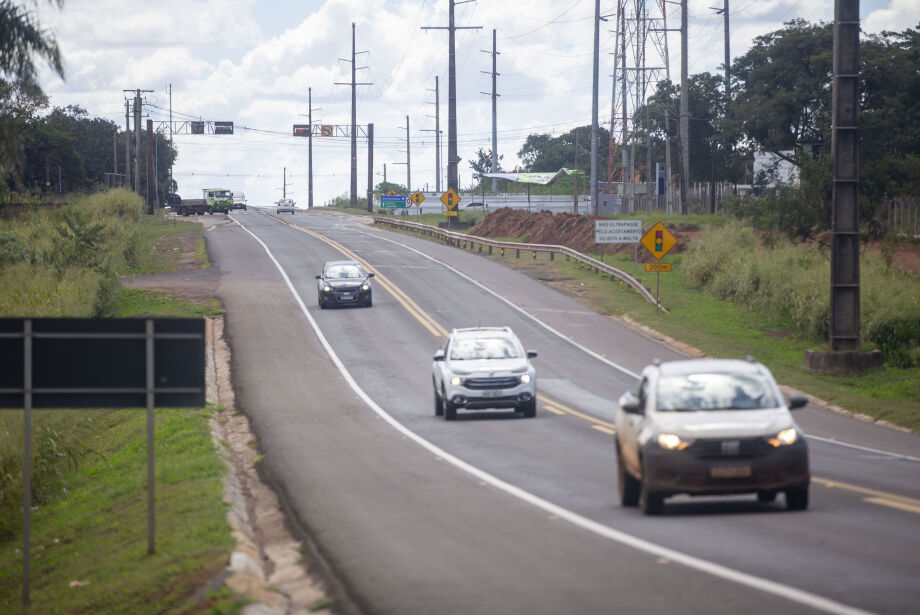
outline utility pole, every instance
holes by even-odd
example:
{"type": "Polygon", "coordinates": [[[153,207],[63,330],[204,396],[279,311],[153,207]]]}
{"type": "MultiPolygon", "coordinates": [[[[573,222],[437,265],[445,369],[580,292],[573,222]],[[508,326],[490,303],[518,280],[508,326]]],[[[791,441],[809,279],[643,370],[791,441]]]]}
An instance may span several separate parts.
{"type": "Polygon", "coordinates": [[[286,198],[286,167],[283,167],[283,185],[282,189],[283,199],[286,198]]]}
{"type": "Polygon", "coordinates": [[[137,90],[134,102],[134,119],[135,141],[135,191],[141,195],[140,174],[141,131],[142,104],[141,101],[140,90],[137,90]]]}
{"type": "Polygon", "coordinates": [[[130,105],[128,100],[125,100],[125,171],[125,188],[130,190],[132,185],[130,155],[130,105]]]}
{"type": "Polygon", "coordinates": [[[680,141],[681,167],[681,183],[680,187],[681,213],[688,214],[689,158],[689,111],[688,80],[688,0],[681,0],[681,80],[680,103],[680,141]]]}
{"type": "Polygon", "coordinates": [[[832,125],[833,193],[830,318],[830,351],[852,351],[858,349],[860,340],[859,206],[859,33],[860,27],[859,0],[835,0],[834,39],[833,52],[832,125]]]}
{"type": "MultiPolygon", "coordinates": [[[[351,60],[339,58],[339,60],[351,63],[351,83],[336,82],[336,85],[350,85],[352,89],[351,92],[351,128],[350,132],[351,140],[351,165],[350,188],[350,207],[357,207],[357,147],[356,143],[357,135],[356,106],[356,86],[361,85],[372,85],[372,83],[364,82],[360,83],[356,82],[356,70],[368,67],[356,67],[355,34],[355,23],[352,21],[352,47],[351,60]]],[[[363,51],[359,53],[367,53],[367,51],[363,51]]]]}
{"type": "Polygon", "coordinates": [[[438,29],[447,29],[449,33],[449,53],[448,134],[448,151],[447,174],[448,188],[452,188],[456,191],[459,191],[457,143],[456,90],[455,47],[455,29],[481,29],[481,26],[469,27],[461,27],[455,26],[455,5],[470,2],[474,0],[463,0],[459,2],[455,0],[449,0],[449,25],[445,27],[422,27],[423,30],[438,29]]]}
{"type": "Polygon", "coordinates": [[[367,211],[371,214],[373,211],[373,197],[374,193],[373,186],[373,176],[374,178],[373,167],[374,137],[374,123],[369,123],[367,127],[368,149],[368,170],[367,175],[368,179],[367,198],[367,211]]]}
{"type": "Polygon", "coordinates": [[[148,215],[153,215],[155,211],[155,207],[154,192],[151,187],[156,185],[156,179],[153,174],[154,165],[153,162],[153,121],[149,118],[146,123],[147,132],[146,163],[146,188],[145,201],[148,215]]]}
{"type": "Polygon", "coordinates": [[[407,168],[407,179],[406,188],[409,193],[412,193],[411,180],[411,170],[410,147],[409,117],[407,114],[406,119],[406,124],[405,128],[406,132],[406,163],[394,163],[397,164],[405,164],[407,168]]]}
{"type": "Polygon", "coordinates": [[[598,216],[597,158],[598,154],[598,119],[599,69],[599,37],[600,9],[600,0],[595,0],[594,38],[593,47],[593,72],[592,95],[591,154],[590,168],[591,176],[591,183],[590,190],[593,213],[598,216]]]}
{"type": "Polygon", "coordinates": [[[436,192],[441,193],[441,167],[440,154],[441,152],[440,137],[441,132],[439,126],[439,87],[438,76],[434,76],[436,81],[434,90],[427,89],[435,92],[435,115],[430,117],[435,117],[435,130],[423,129],[422,132],[435,132],[435,150],[436,166],[435,188],[436,192]]]}
{"type": "MultiPolygon", "coordinates": [[[[170,82],[169,87],[169,103],[170,107],[169,112],[170,141],[170,148],[173,149],[173,123],[172,100],[172,87],[170,82]]],[[[171,160],[169,167],[169,171],[170,185],[172,185],[173,173],[173,164],[171,160]]],[[[170,190],[172,189],[170,186],[170,190]]]]}
{"type": "MultiPolygon", "coordinates": [[[[118,168],[117,157],[117,126],[114,130],[113,141],[113,174],[117,175],[118,168]]],[[[113,184],[116,180],[113,177],[113,184]]]]}
{"type": "Polygon", "coordinates": [[[308,122],[309,126],[308,139],[308,209],[313,209],[313,181],[312,158],[312,136],[313,132],[312,113],[312,88],[308,88],[308,122]]]}
{"type": "MultiPolygon", "coordinates": [[[[491,96],[492,108],[492,141],[491,164],[491,172],[495,174],[499,170],[497,147],[497,98],[498,96],[496,87],[497,75],[497,55],[500,55],[496,48],[496,29],[493,29],[493,43],[492,52],[481,50],[483,53],[492,53],[492,68],[491,72],[492,84],[491,96]]],[[[497,178],[492,178],[492,193],[497,192],[497,178]]],[[[483,73],[490,74],[486,71],[479,71],[483,73]]]]}

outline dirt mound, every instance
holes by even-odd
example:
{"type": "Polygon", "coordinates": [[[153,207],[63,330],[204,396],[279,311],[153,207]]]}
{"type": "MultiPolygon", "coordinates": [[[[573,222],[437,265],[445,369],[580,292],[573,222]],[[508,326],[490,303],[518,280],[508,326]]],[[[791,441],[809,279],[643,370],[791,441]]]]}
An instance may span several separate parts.
{"type": "MultiPolygon", "coordinates": [[[[503,208],[492,212],[480,220],[469,233],[472,235],[497,239],[510,238],[519,238],[528,243],[563,245],[586,254],[596,253],[599,247],[594,241],[596,216],[582,216],[564,212],[554,214],[548,211],[530,212],[519,209],[503,208]]],[[[697,235],[697,231],[669,229],[678,241],[670,253],[683,253],[692,238],[697,235]]],[[[632,253],[634,249],[633,244],[604,244],[604,254],[621,252],[632,253]]],[[[645,248],[639,250],[639,259],[644,262],[656,260],[645,248]]]]}

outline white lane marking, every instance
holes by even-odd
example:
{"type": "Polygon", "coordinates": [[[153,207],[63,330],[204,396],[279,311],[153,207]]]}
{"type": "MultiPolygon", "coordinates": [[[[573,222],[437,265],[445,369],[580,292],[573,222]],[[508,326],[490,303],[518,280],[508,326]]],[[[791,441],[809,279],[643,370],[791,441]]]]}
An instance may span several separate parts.
{"type": "Polygon", "coordinates": [[[920,462],[920,458],[908,455],[894,453],[841,441],[835,439],[818,436],[810,434],[805,434],[807,438],[812,439],[826,443],[833,444],[843,447],[850,448],[883,456],[889,458],[896,458],[916,462],[920,462]]]}
{"type": "MultiPolygon", "coordinates": [[[[536,317],[480,283],[449,265],[408,245],[369,232],[356,230],[356,232],[399,245],[426,258],[438,263],[496,297],[558,336],[581,350],[627,374],[638,378],[638,375],[610,361],[605,357],[587,348],[543,322],[536,317]]],[[[920,458],[883,451],[813,435],[806,434],[806,437],[832,444],[912,461],[920,462],[920,458]]]]}
{"type": "Polygon", "coordinates": [[[485,291],[527,317],[551,333],[589,355],[623,373],[637,379],[639,375],[597,353],[559,331],[491,289],[445,262],[439,260],[421,251],[400,242],[365,231],[354,230],[354,232],[366,235],[398,245],[440,265],[485,291]]]}
{"type": "Polygon", "coordinates": [[[241,228],[251,235],[263,248],[280,273],[286,285],[332,361],[354,392],[379,416],[399,432],[433,454],[484,482],[571,524],[605,538],[634,548],[652,555],[665,558],[699,571],[787,599],[825,612],[848,615],[868,615],[868,612],[821,596],[686,554],[616,530],[548,501],[482,470],[447,452],[404,426],[383,409],[359,386],[331,346],[294,287],[288,275],[264,242],[241,223],[241,228]]]}

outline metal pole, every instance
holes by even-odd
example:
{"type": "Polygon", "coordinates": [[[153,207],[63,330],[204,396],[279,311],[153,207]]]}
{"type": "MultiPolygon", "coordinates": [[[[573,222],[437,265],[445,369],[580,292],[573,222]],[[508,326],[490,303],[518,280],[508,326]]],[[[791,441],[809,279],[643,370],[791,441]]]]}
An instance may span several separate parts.
{"type": "Polygon", "coordinates": [[[155,504],[154,481],[154,408],[155,401],[154,390],[155,383],[154,376],[154,319],[146,319],[146,404],[147,408],[146,421],[147,449],[147,477],[148,491],[147,495],[148,545],[147,553],[151,555],[155,553],[155,504]]]}
{"type": "Polygon", "coordinates": [[[860,336],[859,215],[858,205],[859,173],[859,0],[835,0],[833,71],[832,155],[833,165],[833,193],[830,317],[830,351],[856,350],[859,346],[860,336]]]}
{"type": "Polygon", "coordinates": [[[369,123],[367,128],[368,144],[368,170],[367,175],[368,179],[367,196],[367,212],[373,212],[373,176],[374,178],[373,169],[374,137],[374,123],[369,123]]]}
{"type": "Polygon", "coordinates": [[[33,400],[32,395],[32,320],[27,318],[24,322],[24,450],[23,476],[24,498],[23,513],[23,574],[22,603],[25,607],[30,605],[30,549],[31,527],[31,484],[32,462],[31,413],[33,400]]]}
{"type": "Polygon", "coordinates": [[[689,85],[688,76],[688,0],[681,0],[681,80],[680,103],[680,134],[681,174],[680,197],[682,214],[688,214],[688,204],[687,199],[689,176],[689,104],[688,89],[689,85]]]}
{"type": "Polygon", "coordinates": [[[456,79],[455,56],[455,0],[449,0],[449,103],[448,116],[448,150],[447,173],[448,188],[452,188],[459,193],[458,163],[457,156],[457,128],[456,105],[456,79]]]}
{"type": "Polygon", "coordinates": [[[441,193],[441,143],[440,136],[441,132],[439,128],[439,79],[436,75],[436,86],[435,90],[436,98],[435,104],[436,108],[436,112],[435,116],[436,122],[435,134],[436,146],[436,192],[441,193]]]}
{"type": "Polygon", "coordinates": [[[141,194],[140,173],[141,141],[141,117],[142,113],[141,102],[140,89],[137,88],[134,105],[134,119],[135,141],[135,158],[134,162],[135,182],[135,192],[140,195],[141,194]]]}
{"type": "MultiPolygon", "coordinates": [[[[170,82],[169,87],[169,99],[170,109],[169,113],[170,121],[169,119],[170,141],[170,147],[172,150],[174,145],[173,136],[173,123],[172,100],[172,87],[170,82]]],[[[172,161],[170,161],[169,170],[170,186],[172,185],[173,173],[173,166],[172,161]]]]}
{"type": "Polygon", "coordinates": [[[407,176],[407,184],[406,186],[407,192],[412,193],[411,178],[410,136],[410,130],[409,117],[407,114],[406,119],[406,135],[407,147],[406,154],[407,176]]]}
{"type": "Polygon", "coordinates": [[[125,127],[125,188],[130,190],[132,186],[130,155],[130,105],[128,100],[125,100],[125,118],[126,122],[125,127]]]}
{"type": "MultiPolygon", "coordinates": [[[[493,29],[492,71],[492,162],[491,169],[493,173],[498,173],[497,133],[497,88],[496,84],[497,76],[497,68],[496,29],[493,29]]],[[[497,178],[492,178],[492,193],[497,192],[497,178]]]]}
{"type": "Polygon", "coordinates": [[[312,134],[313,130],[312,115],[312,88],[308,88],[308,121],[309,125],[308,142],[308,209],[312,209],[313,205],[313,182],[312,159],[312,134]]]}
{"type": "Polygon", "coordinates": [[[351,165],[350,188],[350,205],[352,208],[356,207],[357,179],[357,163],[356,140],[357,125],[356,122],[356,92],[355,23],[352,21],[352,50],[351,73],[352,77],[351,82],[352,89],[351,96],[351,165]]]}
{"type": "Polygon", "coordinates": [[[147,119],[147,136],[146,159],[146,186],[145,201],[148,215],[154,214],[154,197],[151,185],[156,181],[153,175],[153,123],[151,119],[147,119]]]}
{"type": "Polygon", "coordinates": [[[597,163],[598,153],[598,93],[599,71],[599,33],[600,11],[600,0],[595,0],[595,9],[594,28],[592,106],[591,145],[591,187],[590,191],[593,211],[594,215],[598,215],[597,163]]]}
{"type": "MultiPolygon", "coordinates": [[[[117,126],[114,130],[113,143],[113,174],[117,175],[118,168],[117,157],[117,126]]],[[[113,186],[115,181],[115,178],[113,178],[113,186]]]]}

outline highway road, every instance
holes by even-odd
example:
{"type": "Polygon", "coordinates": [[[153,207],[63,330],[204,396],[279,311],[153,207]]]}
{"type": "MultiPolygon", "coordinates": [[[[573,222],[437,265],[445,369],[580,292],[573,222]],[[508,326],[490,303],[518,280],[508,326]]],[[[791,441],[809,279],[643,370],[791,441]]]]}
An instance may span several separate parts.
{"type": "Polygon", "coordinates": [[[252,209],[205,233],[209,254],[220,275],[219,294],[224,303],[238,407],[249,416],[263,455],[262,467],[281,496],[291,523],[315,543],[333,574],[343,612],[392,614],[695,613],[917,613],[920,595],[920,438],[810,406],[794,415],[809,437],[813,479],[809,511],[788,512],[781,501],[760,505],[753,496],[667,500],[663,517],[651,518],[618,505],[612,427],[616,398],[636,383],[635,375],[654,358],[677,359],[681,355],[488,258],[411,236],[380,230],[355,217],[318,211],[277,218],[252,209]],[[452,423],[434,417],[430,359],[451,328],[473,325],[510,325],[528,349],[537,350],[538,418],[525,420],[503,412],[469,414],[452,423]],[[318,310],[314,277],[326,260],[358,258],[376,273],[373,308],[318,310]]]}

